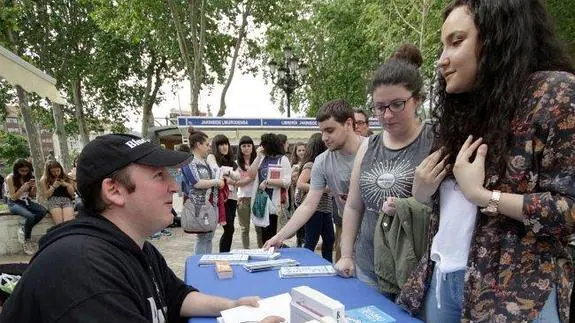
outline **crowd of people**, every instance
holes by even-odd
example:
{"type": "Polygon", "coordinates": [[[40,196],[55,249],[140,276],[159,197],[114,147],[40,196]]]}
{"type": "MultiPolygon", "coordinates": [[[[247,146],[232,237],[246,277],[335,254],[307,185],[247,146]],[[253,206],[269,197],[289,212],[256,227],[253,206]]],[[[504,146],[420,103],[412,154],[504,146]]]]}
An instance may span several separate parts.
{"type": "MultiPolygon", "coordinates": [[[[39,321],[40,316],[67,321],[98,318],[103,313],[112,311],[119,321],[176,321],[182,317],[213,315],[237,304],[256,305],[256,297],[229,300],[204,294],[176,278],[161,255],[145,238],[167,226],[172,218],[172,194],[181,190],[186,197],[181,215],[183,231],[196,236],[195,254],[214,253],[212,242],[217,225],[223,226],[218,252],[228,252],[231,247],[237,214],[243,247],[286,247],[286,240],[297,235],[297,244],[314,251],[321,236],[321,253],[343,277],[356,277],[425,322],[569,322],[573,284],[572,260],[567,248],[575,217],[575,68],[554,34],[548,13],[540,0],[505,1],[455,0],[444,12],[441,34],[442,52],[437,62],[438,80],[430,103],[420,68],[424,61],[418,48],[405,43],[373,73],[369,88],[371,111],[355,110],[343,98],[323,104],[316,116],[320,132],[290,147],[286,135],[267,133],[258,138],[241,137],[235,156],[229,138],[219,134],[212,139],[199,129],[189,128],[189,152],[169,151],[140,138],[126,135],[107,135],[90,142],[81,153],[76,173],[77,187],[84,205],[79,218],[50,232],[1,316],[1,321],[39,321]],[[165,167],[177,167],[182,173],[181,185],[166,173],[165,167]],[[377,118],[382,130],[375,133],[369,127],[369,114],[377,118]],[[422,120],[420,111],[428,100],[432,119],[422,120]],[[250,225],[256,226],[257,246],[250,246],[250,225]],[[64,281],[37,289],[38,281],[64,281]]],[[[9,179],[11,208],[26,218],[25,235],[28,240],[31,227],[49,211],[31,200],[36,191],[31,165],[20,161],[9,179]]],[[[40,181],[52,215],[66,221],[74,184],[55,163],[49,163],[40,181]]],[[[278,323],[282,318],[272,317],[265,320],[278,323]]]]}

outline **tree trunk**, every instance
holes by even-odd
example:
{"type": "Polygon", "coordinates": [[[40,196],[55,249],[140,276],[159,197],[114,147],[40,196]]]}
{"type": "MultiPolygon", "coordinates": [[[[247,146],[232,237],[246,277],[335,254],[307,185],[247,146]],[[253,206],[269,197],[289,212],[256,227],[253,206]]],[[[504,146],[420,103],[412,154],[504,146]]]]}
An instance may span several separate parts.
{"type": "MultiPolygon", "coordinates": [[[[196,102],[196,111],[194,111],[194,106],[193,101],[195,89],[194,76],[194,66],[191,61],[187,43],[186,34],[184,30],[183,23],[180,18],[178,10],[173,0],[164,0],[165,3],[170,11],[176,29],[181,58],[185,64],[186,68],[187,75],[188,75],[190,84],[191,104],[192,115],[198,115],[197,106],[196,102]]],[[[192,23],[191,27],[193,32],[195,31],[195,27],[192,23]]],[[[193,1],[191,1],[189,6],[193,6],[193,1]]]]}
{"type": "Polygon", "coordinates": [[[55,124],[55,133],[58,139],[58,146],[60,155],[60,159],[62,163],[63,168],[67,170],[71,170],[70,156],[69,156],[67,135],[64,126],[64,116],[61,105],[56,103],[52,103],[52,108],[53,116],[55,124]]]}
{"type": "Polygon", "coordinates": [[[193,78],[193,82],[191,82],[191,86],[192,102],[191,106],[192,110],[192,115],[199,115],[199,109],[198,105],[199,101],[199,97],[203,81],[204,70],[203,61],[203,55],[205,44],[205,0],[201,0],[201,5],[197,16],[194,11],[189,12],[192,29],[197,28],[195,24],[195,18],[200,17],[200,28],[198,37],[192,37],[192,41],[194,53],[193,78]]]}
{"type": "MultiPolygon", "coordinates": [[[[31,114],[31,110],[28,104],[27,94],[20,86],[16,85],[17,94],[26,132],[33,164],[35,177],[38,179],[42,176],[44,169],[44,162],[42,158],[41,147],[36,126],[31,114]]],[[[38,199],[42,196],[39,185],[38,186],[38,199]]]]}
{"type": "Polygon", "coordinates": [[[153,55],[150,67],[147,75],[146,94],[143,106],[142,135],[142,137],[147,137],[149,128],[153,125],[154,120],[152,110],[157,97],[158,93],[163,81],[161,76],[164,69],[167,68],[166,57],[161,57],[159,64],[153,55]]]}
{"type": "Polygon", "coordinates": [[[73,79],[72,82],[72,89],[73,97],[75,108],[75,115],[78,123],[78,127],[80,139],[83,146],[87,145],[90,140],[88,131],[86,127],[84,117],[82,103],[82,98],[81,89],[82,85],[80,79],[73,79]]]}
{"type": "Polygon", "coordinates": [[[234,76],[237,59],[239,55],[239,51],[242,43],[245,36],[245,32],[247,25],[247,20],[249,13],[249,3],[247,3],[242,16],[242,22],[238,32],[238,36],[234,47],[234,51],[230,67],[230,71],[227,79],[222,91],[220,102],[220,107],[217,116],[223,116],[226,111],[226,105],[225,101],[227,92],[230,86],[234,76]]]}

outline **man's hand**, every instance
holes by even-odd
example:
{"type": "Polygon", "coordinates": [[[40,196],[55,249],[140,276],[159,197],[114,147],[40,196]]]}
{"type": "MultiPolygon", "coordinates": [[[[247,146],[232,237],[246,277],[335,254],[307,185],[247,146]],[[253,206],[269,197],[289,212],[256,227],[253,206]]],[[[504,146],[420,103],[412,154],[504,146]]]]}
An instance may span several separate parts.
{"type": "Polygon", "coordinates": [[[249,296],[247,297],[243,297],[236,300],[235,299],[234,306],[232,307],[244,306],[259,307],[259,303],[257,302],[261,299],[259,297],[255,296],[249,296]]]}
{"type": "Polygon", "coordinates": [[[281,247],[283,243],[283,239],[281,239],[277,234],[273,236],[273,237],[266,241],[263,247],[266,250],[272,247],[276,248],[277,249],[281,247]]]}
{"type": "Polygon", "coordinates": [[[355,272],[355,264],[352,258],[350,257],[341,257],[339,261],[336,263],[335,268],[339,276],[341,276],[347,278],[353,277],[355,272]]]}

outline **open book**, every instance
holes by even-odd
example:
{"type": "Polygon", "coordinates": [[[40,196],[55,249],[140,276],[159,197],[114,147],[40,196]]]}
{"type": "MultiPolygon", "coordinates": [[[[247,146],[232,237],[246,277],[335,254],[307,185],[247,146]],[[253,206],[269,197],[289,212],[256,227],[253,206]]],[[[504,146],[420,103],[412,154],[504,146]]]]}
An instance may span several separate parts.
{"type": "Polygon", "coordinates": [[[283,317],[288,323],[290,316],[290,307],[291,297],[289,293],[285,293],[279,295],[259,300],[259,307],[240,306],[220,312],[222,316],[218,318],[218,322],[225,323],[258,322],[267,317],[273,315],[283,317]]]}

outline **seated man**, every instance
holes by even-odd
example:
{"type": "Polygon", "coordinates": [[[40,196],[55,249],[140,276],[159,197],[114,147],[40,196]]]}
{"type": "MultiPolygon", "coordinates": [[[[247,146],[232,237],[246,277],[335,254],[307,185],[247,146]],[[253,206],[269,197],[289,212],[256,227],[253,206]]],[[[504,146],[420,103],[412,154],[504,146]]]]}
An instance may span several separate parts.
{"type": "MultiPolygon", "coordinates": [[[[191,316],[217,316],[223,310],[240,305],[257,306],[258,297],[247,297],[234,300],[204,294],[185,284],[168,267],[164,258],[154,246],[146,241],[146,237],[168,226],[172,221],[172,194],[177,191],[177,185],[164,167],[182,165],[189,157],[188,153],[164,150],[160,146],[135,136],[114,134],[98,137],[85,147],[80,155],[77,171],[78,190],[85,206],[80,212],[79,218],[54,228],[41,241],[40,249],[32,261],[0,315],[1,322],[177,322],[191,316]]],[[[265,322],[280,321],[272,319],[265,322]]]]}

